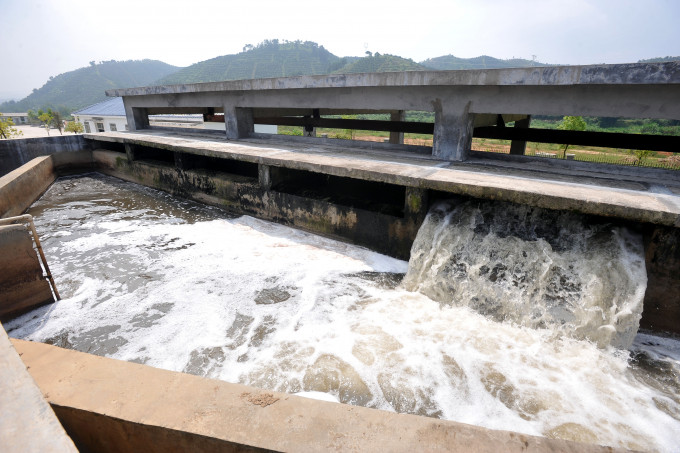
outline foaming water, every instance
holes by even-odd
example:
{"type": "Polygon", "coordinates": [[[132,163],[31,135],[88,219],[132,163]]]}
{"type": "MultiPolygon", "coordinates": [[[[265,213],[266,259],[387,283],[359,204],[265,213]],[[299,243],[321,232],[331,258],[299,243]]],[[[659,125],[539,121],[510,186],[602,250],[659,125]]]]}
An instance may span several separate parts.
{"type": "MultiPolygon", "coordinates": [[[[59,181],[31,208],[63,300],[36,310],[5,325],[10,335],[149,365],[277,390],[317,397],[327,394],[341,402],[460,421],[487,427],[644,450],[675,451],[680,432],[680,341],[639,333],[628,350],[609,347],[568,335],[558,335],[544,325],[531,327],[511,320],[500,322],[461,302],[444,303],[399,286],[409,264],[364,249],[248,217],[230,218],[221,211],[174,199],[158,192],[105,177],[95,176],[59,181]]],[[[623,249],[635,251],[635,238],[623,249]]]]}
{"type": "Polygon", "coordinates": [[[590,222],[581,214],[553,211],[507,203],[470,201],[456,205],[444,201],[432,208],[419,232],[412,248],[409,271],[404,281],[405,288],[419,291],[437,301],[467,306],[490,318],[536,328],[545,328],[580,339],[589,339],[601,346],[630,347],[638,330],[647,281],[642,238],[622,227],[590,222]]]}

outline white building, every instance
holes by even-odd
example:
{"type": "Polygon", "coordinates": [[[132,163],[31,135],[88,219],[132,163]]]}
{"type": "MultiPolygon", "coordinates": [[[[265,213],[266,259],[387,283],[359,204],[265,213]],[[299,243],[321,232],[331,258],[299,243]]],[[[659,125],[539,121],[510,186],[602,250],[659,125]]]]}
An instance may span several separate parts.
{"type": "Polygon", "coordinates": [[[11,118],[15,126],[16,125],[23,125],[28,124],[28,114],[26,113],[2,113],[2,117],[5,118],[11,118]]]}
{"type": "Polygon", "coordinates": [[[116,97],[90,106],[72,113],[74,120],[83,124],[86,133],[90,133],[116,131],[124,131],[128,129],[124,106],[122,98],[116,97]]]}

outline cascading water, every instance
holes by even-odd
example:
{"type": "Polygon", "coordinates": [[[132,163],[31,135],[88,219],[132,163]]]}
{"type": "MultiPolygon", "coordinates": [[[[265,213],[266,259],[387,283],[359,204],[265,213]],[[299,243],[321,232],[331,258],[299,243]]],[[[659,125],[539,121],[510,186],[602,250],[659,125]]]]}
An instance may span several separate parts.
{"type": "Polygon", "coordinates": [[[594,341],[601,347],[612,345],[619,348],[630,348],[637,333],[647,281],[642,238],[624,228],[600,223],[588,223],[582,215],[497,202],[469,201],[460,204],[442,202],[432,208],[419,232],[412,248],[408,272],[403,283],[405,288],[418,291],[439,302],[468,307],[497,321],[509,321],[528,327],[552,329],[579,339],[594,341]]]}
{"type": "Polygon", "coordinates": [[[4,324],[11,336],[188,373],[285,392],[322,392],[344,403],[441,418],[493,428],[640,450],[676,451],[680,430],[680,341],[644,334],[634,337],[645,281],[639,238],[621,228],[603,225],[582,228],[577,217],[493,203],[464,204],[435,208],[421,230],[411,265],[358,247],[244,216],[232,219],[223,212],[100,175],[58,180],[31,210],[63,299],[4,324]]]}

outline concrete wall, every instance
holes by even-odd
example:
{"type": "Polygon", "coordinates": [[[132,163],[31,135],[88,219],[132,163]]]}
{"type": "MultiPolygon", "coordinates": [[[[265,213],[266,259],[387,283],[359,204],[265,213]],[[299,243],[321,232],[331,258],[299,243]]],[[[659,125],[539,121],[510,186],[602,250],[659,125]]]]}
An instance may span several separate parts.
{"type": "MultiPolygon", "coordinates": [[[[411,246],[427,208],[426,203],[417,203],[412,199],[418,196],[418,192],[409,192],[411,196],[409,204],[406,199],[406,189],[402,187],[403,195],[391,208],[399,213],[391,213],[383,207],[372,209],[362,209],[300,195],[293,191],[287,192],[272,190],[272,185],[286,178],[278,177],[277,168],[259,164],[251,164],[251,176],[226,171],[216,171],[214,162],[204,164],[206,168],[181,168],[181,166],[191,167],[191,162],[199,157],[187,154],[179,168],[172,162],[161,162],[159,156],[144,156],[138,148],[135,157],[129,161],[126,154],[96,149],[92,154],[99,170],[104,173],[208,204],[218,206],[239,214],[245,214],[290,225],[319,234],[351,241],[389,255],[408,259],[411,246]],[[419,206],[415,212],[409,206],[419,206]]],[[[297,179],[306,177],[313,178],[313,173],[303,174],[297,179]]],[[[376,183],[376,192],[387,186],[376,183]]],[[[348,178],[346,184],[350,193],[352,182],[348,178]]],[[[167,152],[174,159],[175,153],[167,152]]]]}
{"type": "Polygon", "coordinates": [[[4,453],[76,453],[77,451],[72,441],[66,434],[60,423],[27,370],[19,355],[10,342],[3,328],[0,325],[0,450],[4,453]]]}
{"type": "Polygon", "coordinates": [[[81,135],[70,134],[50,137],[9,140],[0,140],[0,176],[4,175],[37,157],[49,155],[57,153],[82,151],[89,149],[89,142],[81,135]]]}
{"type": "Polygon", "coordinates": [[[319,401],[150,367],[91,355],[43,344],[13,340],[14,345],[67,431],[78,447],[93,452],[242,451],[258,451],[262,450],[314,452],[318,451],[457,452],[610,452],[614,449],[488,429],[442,420],[319,401]]]}
{"type": "Polygon", "coordinates": [[[37,307],[54,301],[51,289],[47,279],[43,277],[43,272],[36,252],[33,248],[33,240],[25,224],[0,226],[0,274],[0,320],[6,320],[37,307]]]}
{"type": "MultiPolygon", "coordinates": [[[[0,178],[0,218],[15,216],[23,213],[52,183],[56,178],[52,158],[49,156],[42,156],[34,159],[22,166],[1,177],[0,178]]],[[[19,140],[11,140],[10,142],[21,141],[19,140]]]]}

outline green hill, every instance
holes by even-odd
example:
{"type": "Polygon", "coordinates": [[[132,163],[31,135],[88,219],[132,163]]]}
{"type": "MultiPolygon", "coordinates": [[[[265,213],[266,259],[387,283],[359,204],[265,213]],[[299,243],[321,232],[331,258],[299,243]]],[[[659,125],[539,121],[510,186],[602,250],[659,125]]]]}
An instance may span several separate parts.
{"type": "Polygon", "coordinates": [[[499,59],[485,55],[473,58],[459,58],[452,55],[446,55],[422,61],[421,65],[437,70],[463,70],[486,69],[513,68],[539,66],[548,66],[547,64],[541,63],[535,61],[523,59],[511,59],[505,60],[499,59]]]}
{"type": "Polygon", "coordinates": [[[169,84],[192,83],[245,79],[295,76],[300,75],[309,75],[330,73],[348,63],[348,59],[339,58],[314,42],[289,41],[280,41],[275,39],[266,41],[256,46],[246,45],[241,53],[221,56],[194,64],[175,73],[156,81],[158,85],[169,84]]]}
{"type": "Polygon", "coordinates": [[[360,58],[334,71],[334,73],[361,73],[382,72],[411,71],[426,70],[427,68],[408,59],[393,55],[376,53],[366,57],[360,58]]]}
{"type": "Polygon", "coordinates": [[[49,107],[66,113],[107,99],[104,93],[106,89],[141,86],[148,85],[160,78],[178,70],[180,68],[155,60],[146,60],[112,61],[101,62],[97,64],[91,61],[90,66],[67,72],[51,78],[42,88],[36,89],[27,97],[17,102],[11,101],[0,104],[0,112],[25,112],[30,109],[34,109],[49,107]]]}

